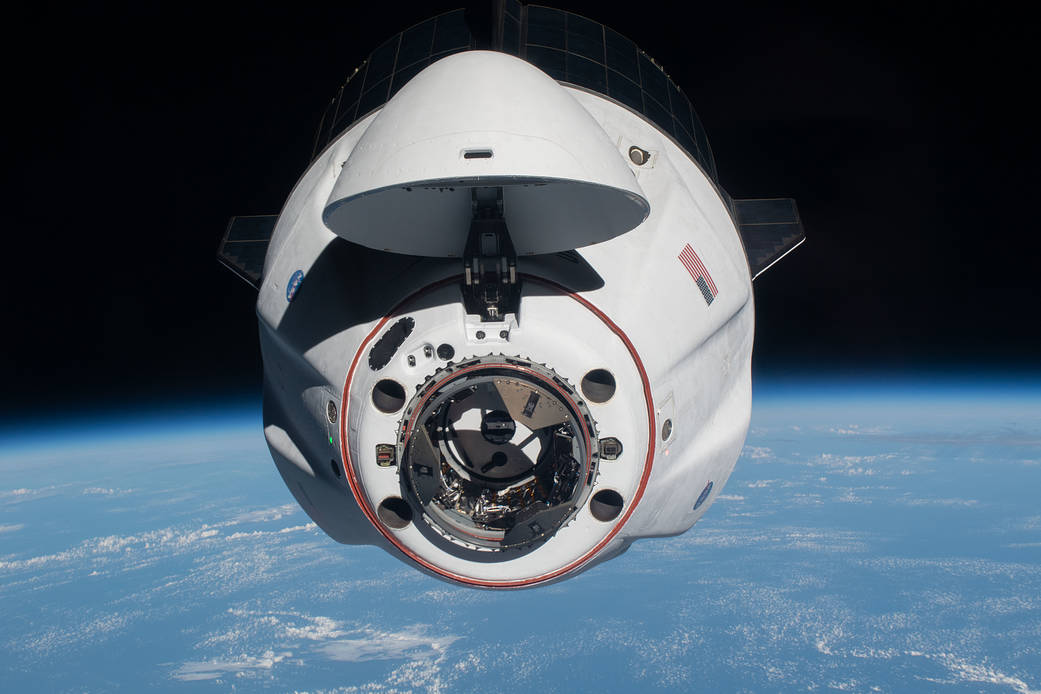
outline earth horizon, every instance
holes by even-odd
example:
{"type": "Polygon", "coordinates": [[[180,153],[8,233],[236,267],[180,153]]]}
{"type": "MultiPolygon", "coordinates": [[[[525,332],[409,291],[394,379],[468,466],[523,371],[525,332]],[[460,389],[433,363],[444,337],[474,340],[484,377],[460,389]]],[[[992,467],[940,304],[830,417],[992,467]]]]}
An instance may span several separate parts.
{"type": "Polygon", "coordinates": [[[43,419],[0,429],[0,677],[9,691],[222,690],[230,688],[336,692],[475,691],[489,688],[558,691],[902,691],[1041,692],[1041,382],[1029,379],[923,381],[894,379],[843,382],[757,381],[750,434],[735,472],[705,518],[683,536],[639,541],[625,554],[563,583],[525,591],[493,592],[457,587],[424,575],[376,548],[339,546],[317,529],[291,498],[268,455],[256,402],[89,418],[65,426],[43,419]]]}

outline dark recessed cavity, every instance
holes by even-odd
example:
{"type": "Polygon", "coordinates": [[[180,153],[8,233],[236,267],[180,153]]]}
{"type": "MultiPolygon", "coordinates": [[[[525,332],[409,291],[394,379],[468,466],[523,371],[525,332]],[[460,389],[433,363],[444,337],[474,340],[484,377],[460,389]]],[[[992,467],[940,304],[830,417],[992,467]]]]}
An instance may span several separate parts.
{"type": "Polygon", "coordinates": [[[672,419],[666,419],[662,426],[661,436],[663,441],[668,440],[672,433],[673,429],[672,419]]]}
{"type": "Polygon", "coordinates": [[[464,152],[464,159],[485,159],[492,158],[493,154],[493,150],[487,149],[489,150],[470,150],[464,152]]]}
{"type": "Polygon", "coordinates": [[[586,398],[590,401],[596,403],[603,403],[609,400],[613,395],[616,389],[616,383],[612,374],[608,371],[604,369],[595,369],[588,372],[583,378],[581,382],[581,389],[586,398]]]}
{"type": "Polygon", "coordinates": [[[386,366],[397,351],[414,329],[415,323],[411,317],[405,317],[400,319],[385,332],[369,352],[368,362],[371,370],[377,371],[386,366]]]}
{"type": "Polygon", "coordinates": [[[404,405],[406,396],[404,388],[398,383],[390,379],[382,379],[373,387],[372,394],[372,401],[375,407],[382,412],[387,413],[394,413],[401,409],[404,405]]]}
{"type": "Polygon", "coordinates": [[[590,502],[590,511],[594,518],[600,521],[605,522],[613,520],[620,514],[624,504],[622,496],[616,491],[607,489],[598,492],[593,496],[590,502]]]}
{"type": "Polygon", "coordinates": [[[406,501],[399,497],[388,497],[382,501],[377,510],[377,514],[381,522],[387,526],[394,529],[402,529],[408,526],[411,522],[413,517],[412,510],[406,501]]]}
{"type": "Polygon", "coordinates": [[[436,352],[439,358],[446,361],[451,360],[455,355],[455,349],[449,344],[443,343],[437,347],[436,352]]]}
{"type": "Polygon", "coordinates": [[[524,358],[487,357],[467,359],[455,374],[413,394],[398,428],[398,465],[402,494],[418,517],[411,526],[447,552],[483,562],[496,560],[488,552],[528,553],[548,540],[586,506],[599,461],[592,417],[578,399],[560,391],[568,384],[549,369],[524,358]]]}
{"type": "Polygon", "coordinates": [[[339,464],[335,459],[330,459],[330,465],[333,472],[338,479],[341,478],[342,474],[339,464]]]}

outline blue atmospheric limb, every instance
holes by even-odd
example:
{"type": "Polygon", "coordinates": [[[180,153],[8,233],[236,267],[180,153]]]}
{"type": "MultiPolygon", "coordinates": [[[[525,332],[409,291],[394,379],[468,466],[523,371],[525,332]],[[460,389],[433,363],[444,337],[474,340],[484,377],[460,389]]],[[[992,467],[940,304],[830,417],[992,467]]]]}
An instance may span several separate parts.
{"type": "Polygon", "coordinates": [[[1041,516],[1035,494],[1041,486],[1041,387],[888,385],[800,390],[788,398],[768,381],[753,408],[752,427],[742,459],[697,533],[639,541],[623,557],[541,592],[475,592],[417,573],[375,547],[331,545],[309,520],[268,464],[256,402],[86,421],[69,431],[44,421],[0,437],[0,677],[5,690],[183,690],[193,680],[256,690],[480,690],[492,682],[504,689],[555,691],[562,681],[605,692],[714,690],[803,691],[808,687],[904,691],[929,686],[1002,692],[1035,691],[1041,686],[1041,516]]]}

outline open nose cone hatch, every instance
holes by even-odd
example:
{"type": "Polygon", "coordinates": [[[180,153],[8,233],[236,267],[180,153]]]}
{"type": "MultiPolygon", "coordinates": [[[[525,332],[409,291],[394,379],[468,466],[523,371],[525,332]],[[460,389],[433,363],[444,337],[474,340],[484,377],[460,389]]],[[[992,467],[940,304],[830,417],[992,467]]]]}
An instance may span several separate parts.
{"type": "Polygon", "coordinates": [[[599,457],[594,423],[572,389],[549,369],[524,360],[488,358],[461,365],[451,374],[437,373],[408,406],[400,434],[402,466],[402,494],[424,514],[420,529],[447,550],[459,555],[500,550],[532,548],[551,537],[586,501],[599,457]]]}
{"type": "Polygon", "coordinates": [[[335,234],[366,247],[411,255],[458,257],[466,240],[470,219],[472,187],[502,186],[506,221],[518,255],[559,252],[602,242],[632,230],[646,219],[650,206],[627,161],[598,122],[557,82],[529,63],[505,53],[470,51],[445,57],[426,68],[395,94],[372,120],[340,171],[323,211],[322,220],[335,234]]]}

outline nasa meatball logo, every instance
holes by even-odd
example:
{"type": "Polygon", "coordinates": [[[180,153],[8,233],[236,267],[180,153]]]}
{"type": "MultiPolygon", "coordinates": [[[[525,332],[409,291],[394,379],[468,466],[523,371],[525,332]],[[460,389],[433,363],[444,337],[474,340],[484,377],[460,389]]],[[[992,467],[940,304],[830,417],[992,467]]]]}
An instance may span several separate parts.
{"type": "Polygon", "coordinates": [[[286,296],[287,302],[292,302],[304,278],[304,274],[301,270],[297,270],[291,277],[286,290],[286,296]]]}

